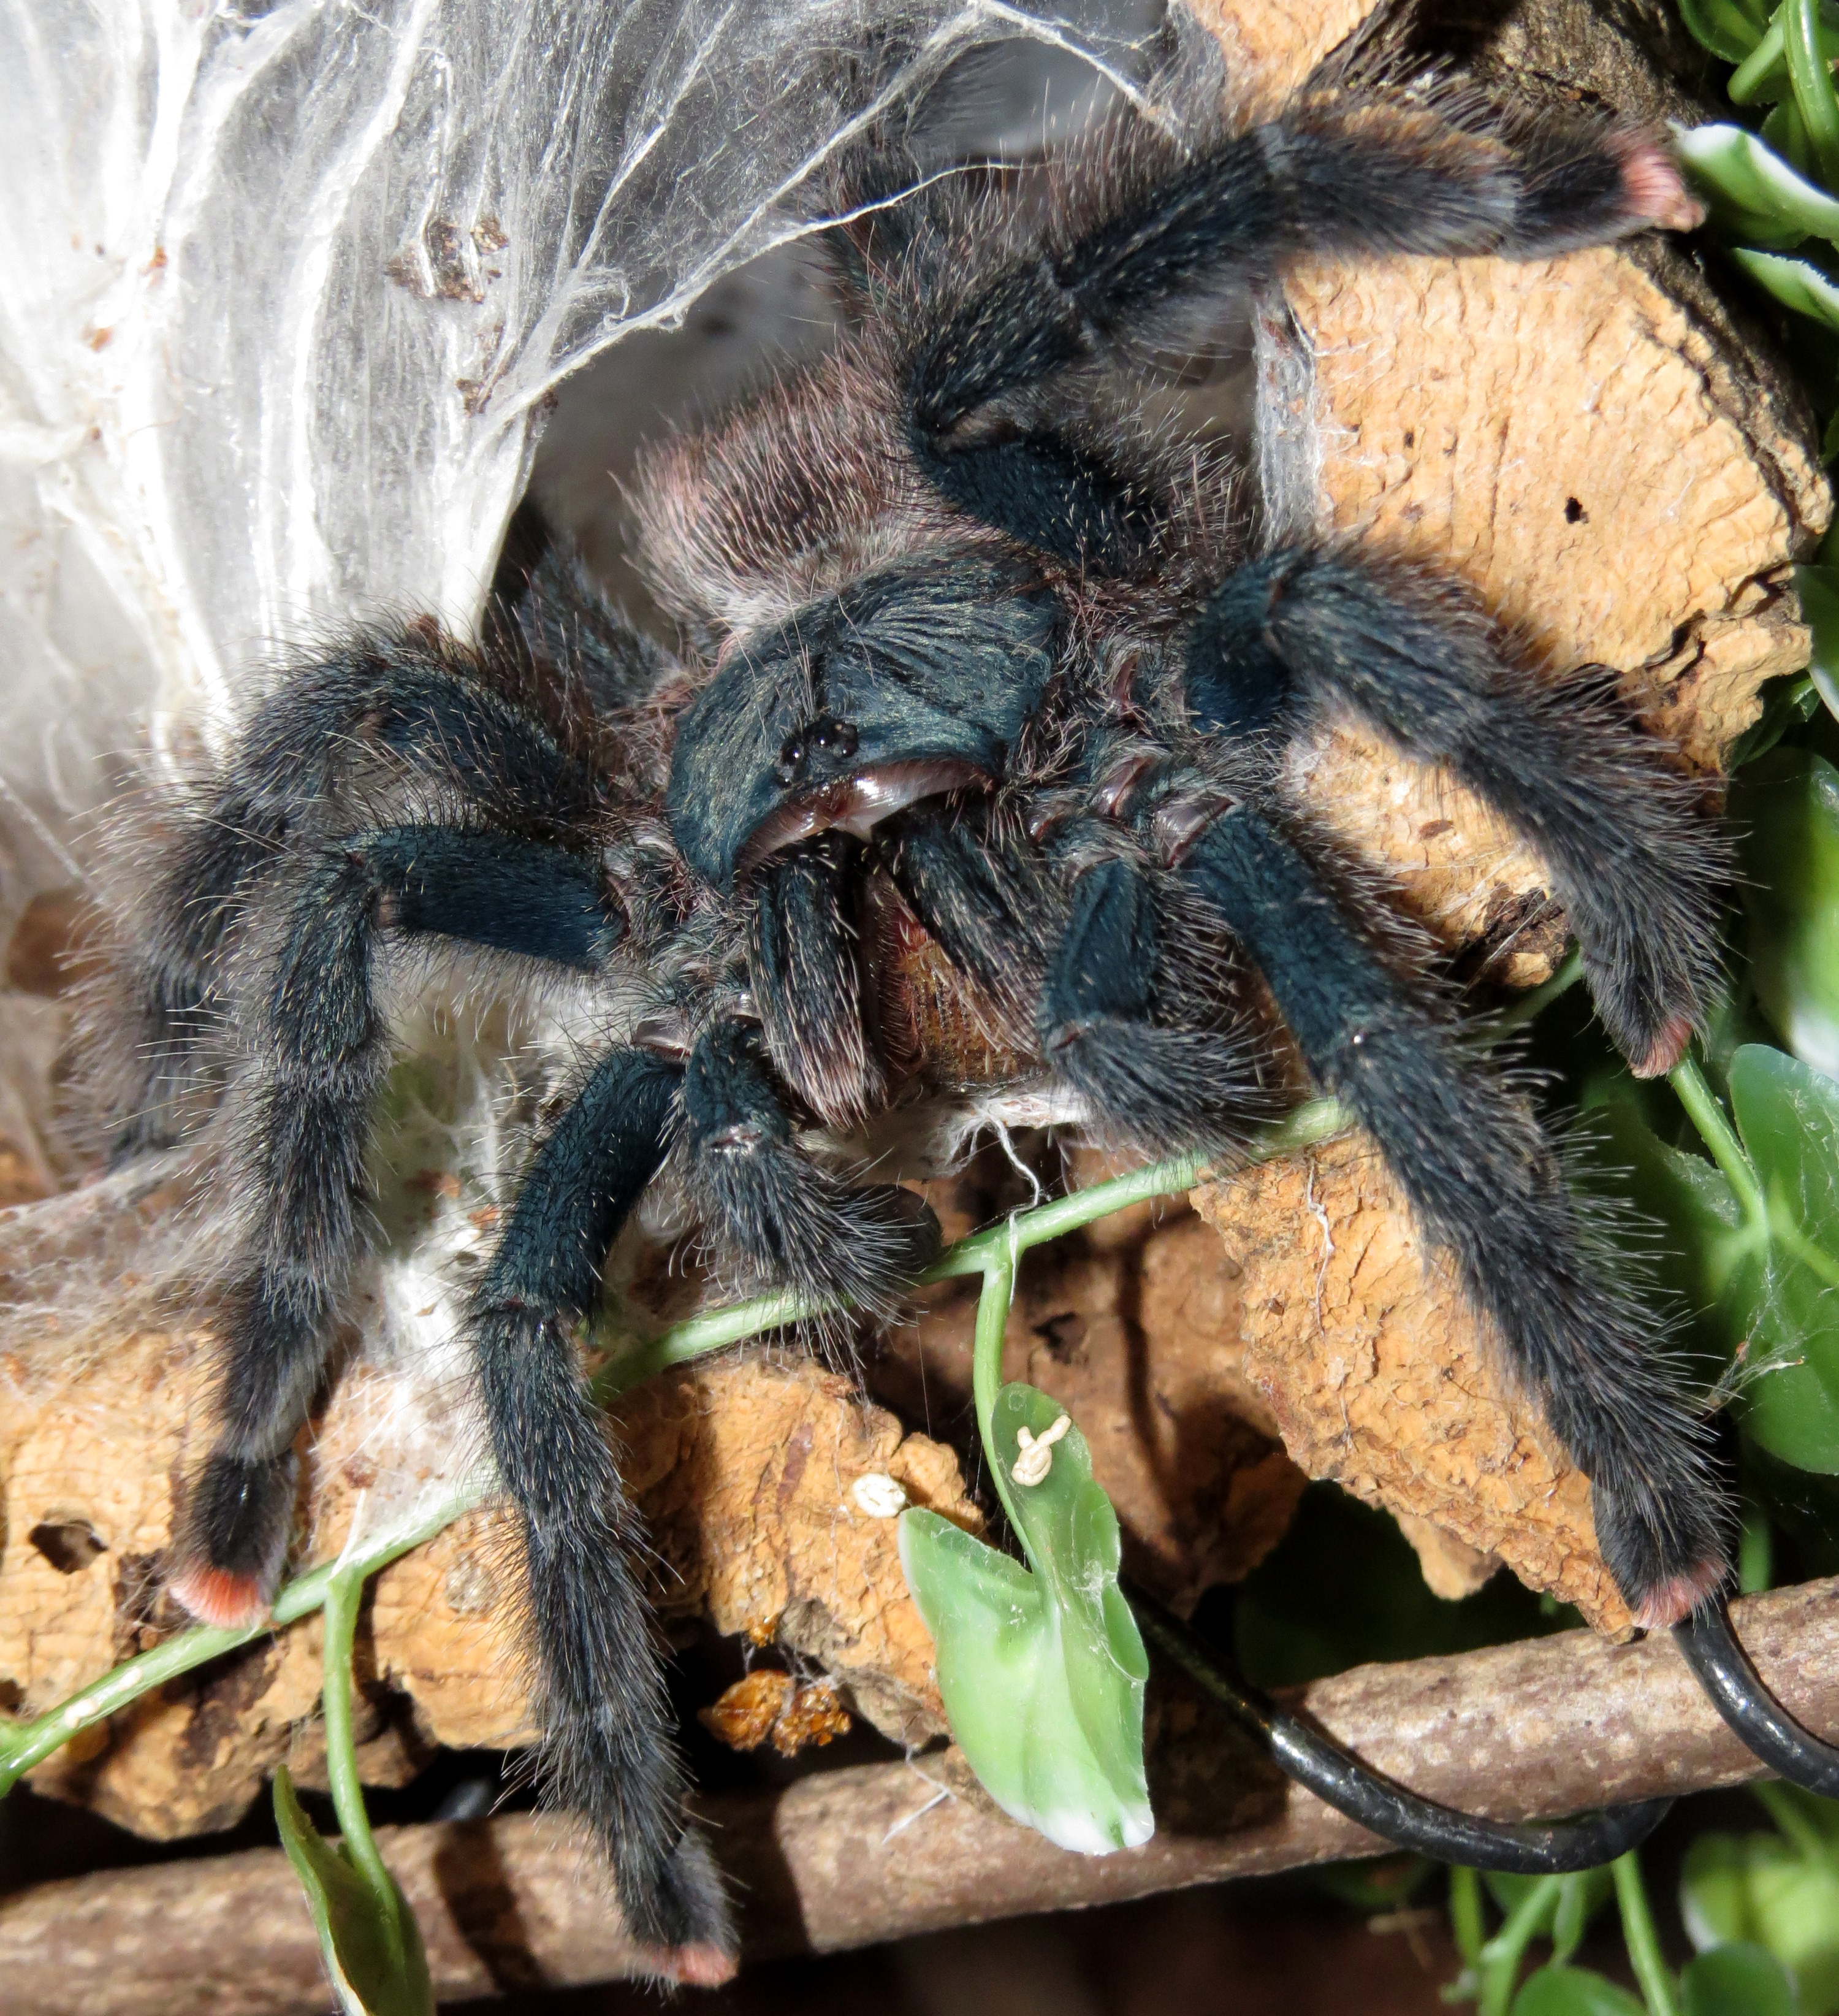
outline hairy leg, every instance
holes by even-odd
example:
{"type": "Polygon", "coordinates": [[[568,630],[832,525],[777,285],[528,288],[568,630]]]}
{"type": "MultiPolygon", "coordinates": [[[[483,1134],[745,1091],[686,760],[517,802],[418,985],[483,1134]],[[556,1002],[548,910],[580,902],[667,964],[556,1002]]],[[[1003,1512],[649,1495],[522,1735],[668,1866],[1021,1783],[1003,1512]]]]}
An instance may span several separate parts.
{"type": "Polygon", "coordinates": [[[609,1854],[627,1924],[664,1977],[709,1985],[732,1974],[736,1943],[720,1878],[682,1809],[683,1770],[675,1751],[654,1629],[630,1558],[641,1534],[566,1326],[596,1306],[605,1253],[663,1158],[680,1077],[675,1067],[643,1052],[621,1049],[603,1057],[534,1159],[468,1316],[498,1471],[523,1523],[548,1782],[558,1800],[588,1818],[609,1854]]]}
{"type": "Polygon", "coordinates": [[[1258,1046],[1241,1028],[1168,1021],[1164,1002],[1179,975],[1182,942],[1168,896],[1144,866],[1115,855],[1086,868],[1074,881],[1067,917],[1039,997],[1035,1021],[1043,1054],[1056,1075],[1085,1096],[1100,1132],[1160,1154],[1192,1150],[1229,1151],[1272,1107],[1271,1096],[1260,1082],[1258,1046]]]}
{"type": "Polygon", "coordinates": [[[293,1512],[295,1471],[292,1447],[322,1377],[336,1298],[363,1241],[364,1156],[372,1107],[388,1063],[389,1038],[374,985],[375,949],[380,931],[455,939],[588,970],[599,966],[624,933],[594,864],[532,844],[429,827],[401,827],[357,834],[313,851],[293,884],[245,1038],[249,1064],[232,1090],[237,1149],[225,1183],[244,1223],[238,1276],[225,1301],[219,1399],[223,1429],[189,1495],[172,1588],[182,1603],[209,1622],[243,1623],[265,1612],[282,1565],[293,1512]]]}
{"type": "Polygon", "coordinates": [[[813,1161],[799,1147],[755,1036],[744,1024],[725,1020],[712,1024],[691,1052],[684,1078],[683,1107],[692,1188],[712,1233],[764,1279],[782,1282],[813,1301],[840,1295],[869,1313],[891,1314],[905,1289],[937,1254],[937,1222],[918,1197],[895,1186],[851,1186],[813,1161]]]}
{"type": "Polygon", "coordinates": [[[1301,712],[1349,704],[1417,757],[1445,765],[1539,850],[1582,945],[1588,979],[1606,1027],[1641,1076],[1671,1069],[1707,1012],[1718,977],[1718,893],[1729,871],[1728,851],[1693,793],[1601,681],[1550,681],[1503,650],[1495,628],[1462,589],[1413,570],[1306,547],[1279,552],[1238,571],[1215,593],[1188,639],[1186,689],[1197,725],[1239,737],[1295,726],[1301,712]]]}
{"type": "Polygon", "coordinates": [[[1064,408],[1031,402],[1036,388],[1161,338],[1200,300],[1266,283],[1292,257],[1308,252],[1542,257],[1654,225],[1690,225],[1699,214],[1662,144],[1598,122],[1495,117],[1483,128],[1471,107],[1391,94],[1299,99],[1269,122],[1184,147],[1163,143],[1139,128],[1099,154],[1093,170],[1064,190],[1038,243],[1021,241],[973,210],[898,264],[887,286],[888,319],[904,333],[901,356],[912,449],[928,477],[960,507],[1037,546],[1105,567],[1125,569],[1153,532],[1140,485],[1065,425],[1064,408]]]}
{"type": "Polygon", "coordinates": [[[1542,1403],[1552,1426],[1592,1482],[1596,1529],[1607,1565],[1640,1623],[1669,1625],[1689,1612],[1725,1574],[1728,1538],[1700,1425],[1671,1378],[1651,1316],[1613,1265],[1528,1106],[1442,1016],[1393,974],[1361,937],[1295,844],[1264,813],[1243,803],[1219,816],[1195,839],[1183,871],[1258,965],[1312,1068],[1376,1139],[1427,1233],[1454,1256],[1466,1291],[1494,1322],[1513,1370],[1542,1403]]]}
{"type": "Polygon", "coordinates": [[[338,815],[344,779],[369,770],[417,771],[508,830],[536,841],[560,841],[599,810],[597,782],[534,715],[488,686],[465,661],[409,633],[362,642],[289,680],[254,711],[218,778],[187,816],[157,869],[146,911],[151,920],[129,960],[125,1012],[135,1057],[117,1103],[127,1118],[112,1150],[117,1162],[178,1139],[207,1059],[204,1041],[227,1010],[217,988],[219,960],[261,878],[282,858],[290,841],[338,815]]]}
{"type": "Polygon", "coordinates": [[[840,836],[827,835],[769,858],[753,883],[748,959],[750,987],[773,1063],[786,1084],[826,1123],[847,1130],[873,1111],[886,1097],[884,1074],[869,1045],[866,1028],[859,941],[848,844],[840,836]]]}

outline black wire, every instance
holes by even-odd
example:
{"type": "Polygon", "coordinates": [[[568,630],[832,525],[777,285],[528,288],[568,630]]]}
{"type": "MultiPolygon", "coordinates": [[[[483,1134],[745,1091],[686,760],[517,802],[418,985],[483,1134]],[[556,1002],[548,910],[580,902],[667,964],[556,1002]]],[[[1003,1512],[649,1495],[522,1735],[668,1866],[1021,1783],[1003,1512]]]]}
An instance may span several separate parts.
{"type": "Polygon", "coordinates": [[[1725,1599],[1718,1595],[1673,1629],[1680,1651],[1723,1720],[1754,1756],[1789,1781],[1826,1798],[1839,1797],[1839,1748],[1816,1736],[1792,1717],[1766,1687],[1734,1633],[1725,1599]]]}
{"type": "Polygon", "coordinates": [[[1128,1597],[1146,1637],[1263,1741],[1271,1756],[1288,1776],[1344,1815],[1396,1845],[1445,1862],[1479,1869],[1527,1874],[1564,1874],[1588,1869],[1611,1860],[1645,1840],[1674,1803],[1668,1797],[1613,1807],[1580,1819],[1549,1823],[1495,1822],[1473,1816],[1417,1795],[1369,1768],[1351,1751],[1250,1688],[1216,1651],[1186,1624],[1139,1591],[1131,1589],[1128,1597]]]}

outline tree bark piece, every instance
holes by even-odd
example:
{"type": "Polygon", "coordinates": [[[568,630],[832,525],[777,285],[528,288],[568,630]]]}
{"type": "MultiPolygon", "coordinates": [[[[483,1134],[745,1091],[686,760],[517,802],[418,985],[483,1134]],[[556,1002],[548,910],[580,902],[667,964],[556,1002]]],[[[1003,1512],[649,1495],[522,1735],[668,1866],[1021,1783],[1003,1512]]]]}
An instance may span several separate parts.
{"type": "MultiPolygon", "coordinates": [[[[1374,1852],[1373,1838],[1276,1775],[1207,1705],[1172,1690],[1154,1701],[1159,1834],[1142,1849],[1099,1859],[1065,1854],[995,1811],[954,1751],[812,1775],[783,1790],[710,1802],[714,1845],[741,1889],[747,1957],[828,1951],[1018,1913],[1123,1900],[1162,1890],[1374,1852]]],[[[1601,1803],[1745,1782],[1757,1766],[1720,1723],[1667,1637],[1620,1647],[1578,1632],[1452,1658],[1356,1669],[1305,1690],[1305,1711],[1366,1757],[1431,1796],[1503,1818],[1552,1816],[1601,1803]]],[[[0,1904],[0,1969],[10,2016],[167,2016],[207,2007],[220,2016],[290,2016],[325,2006],[311,1925],[283,1856],[275,1851],[88,1877],[45,1886],[0,1904]]],[[[437,1994],[444,2000],[613,1978],[637,1971],[613,1905],[583,1880],[580,1849],[553,1822],[514,1817],[383,1831],[379,1838],[424,1931],[437,1994]]],[[[1791,1708],[1817,1730],[1839,1728],[1839,1586],[1826,1582],[1738,1604],[1738,1629],[1791,1708]]]]}
{"type": "Polygon", "coordinates": [[[1312,1477],[1331,1478],[1365,1501],[1431,1525],[1478,1556],[1498,1556],[1528,1583],[1576,1605],[1588,1621],[1614,1636],[1627,1636],[1632,1620],[1597,1551],[1588,1485],[1531,1402],[1514,1389],[1444,1258],[1427,1249],[1393,1178],[1367,1137],[1355,1134],[1196,1191],[1193,1200],[1238,1266],[1243,1370],[1271,1405],[1290,1456],[1312,1477]]]}

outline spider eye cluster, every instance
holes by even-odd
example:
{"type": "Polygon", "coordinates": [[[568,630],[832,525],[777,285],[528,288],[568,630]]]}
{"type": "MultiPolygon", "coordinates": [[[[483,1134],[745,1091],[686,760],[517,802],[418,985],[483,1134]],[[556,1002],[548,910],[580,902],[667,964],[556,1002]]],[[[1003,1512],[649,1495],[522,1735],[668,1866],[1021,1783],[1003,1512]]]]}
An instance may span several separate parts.
{"type": "Polygon", "coordinates": [[[802,780],[811,754],[844,761],[855,755],[859,746],[859,731],[854,722],[822,714],[788,736],[782,746],[774,774],[783,786],[792,787],[802,780]]]}

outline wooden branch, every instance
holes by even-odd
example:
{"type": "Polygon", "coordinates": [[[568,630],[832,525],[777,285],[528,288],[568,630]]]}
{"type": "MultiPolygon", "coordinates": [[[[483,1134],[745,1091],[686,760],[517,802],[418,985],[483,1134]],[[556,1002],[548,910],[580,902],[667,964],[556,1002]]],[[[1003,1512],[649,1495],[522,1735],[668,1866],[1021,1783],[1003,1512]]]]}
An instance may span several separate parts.
{"type": "MultiPolygon", "coordinates": [[[[1005,1916],[1127,1900],[1151,1892],[1373,1852],[1375,1840],[1276,1774],[1205,1703],[1171,1688],[1156,1703],[1157,1837],[1142,1849],[1100,1859],[1067,1855],[994,1811],[954,1751],[813,1775],[783,1791],[710,1801],[715,1845],[742,1898],[747,1957],[834,1950],[1005,1916]]],[[[1305,1690],[1307,1712],[1375,1762],[1431,1796],[1502,1817],[1550,1816],[1608,1802],[1733,1784],[1757,1775],[1754,1761],[1724,1729],[1667,1638],[1616,1647],[1584,1632],[1449,1658],[1358,1669],[1305,1690]]],[[[325,2006],[310,1923],[279,1850],[95,1875],[43,1886],[0,1906],[0,1975],[9,2016],[157,2016],[207,2007],[217,2016],[281,2016],[325,2006]]],[[[441,2000],[618,1978],[635,1971],[614,1909],[586,1876],[583,1855],[557,1823],[521,1816],[385,1831],[380,1838],[422,1925],[441,2000]]],[[[1839,1580],[1776,1592],[1736,1606],[1741,1634],[1789,1706],[1817,1730],[1839,1728],[1839,1580]]]]}

